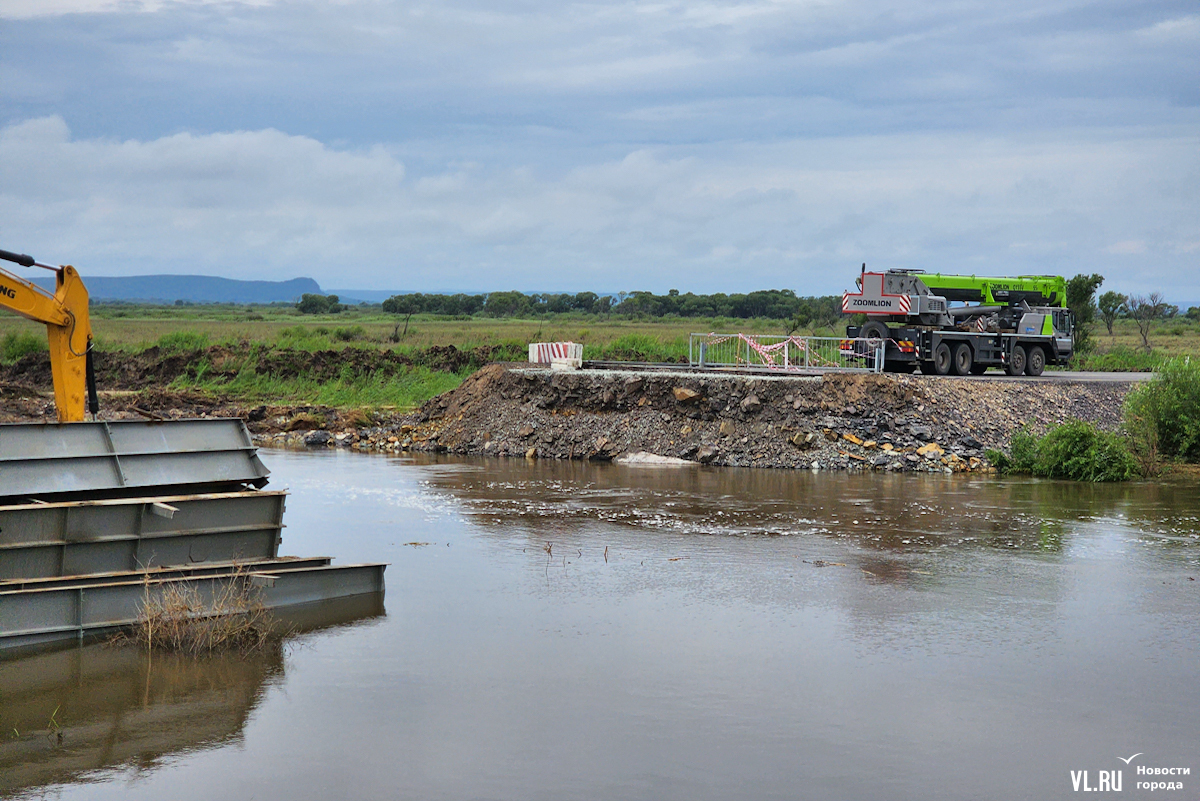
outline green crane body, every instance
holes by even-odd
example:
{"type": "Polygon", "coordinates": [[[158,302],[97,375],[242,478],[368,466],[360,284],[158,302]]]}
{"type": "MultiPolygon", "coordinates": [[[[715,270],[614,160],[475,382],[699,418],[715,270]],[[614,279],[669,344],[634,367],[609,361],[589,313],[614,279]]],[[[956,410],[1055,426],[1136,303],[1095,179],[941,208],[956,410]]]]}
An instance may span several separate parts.
{"type": "Polygon", "coordinates": [[[948,300],[986,305],[1016,305],[1023,299],[1032,306],[1066,307],[1066,280],[1060,276],[1032,276],[1006,277],[947,275],[935,273],[920,273],[915,276],[936,294],[944,297],[948,300]]]}

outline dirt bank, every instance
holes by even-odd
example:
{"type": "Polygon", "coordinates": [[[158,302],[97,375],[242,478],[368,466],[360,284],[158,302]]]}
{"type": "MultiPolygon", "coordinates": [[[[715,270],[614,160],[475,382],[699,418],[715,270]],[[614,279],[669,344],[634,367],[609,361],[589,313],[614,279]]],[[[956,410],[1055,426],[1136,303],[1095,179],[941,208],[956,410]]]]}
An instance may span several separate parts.
{"type": "MultiPolygon", "coordinates": [[[[1013,432],[1026,425],[1036,430],[1073,418],[1088,420],[1107,430],[1116,429],[1128,384],[1057,381],[967,380],[941,377],[839,374],[805,378],[718,376],[689,373],[563,372],[492,365],[473,374],[460,388],[430,401],[417,412],[386,426],[330,434],[331,443],[364,450],[441,452],[537,458],[608,460],[641,451],[714,465],[817,469],[948,470],[986,469],[984,449],[1006,445],[1013,432]]],[[[298,445],[309,435],[297,432],[265,438],[271,444],[298,445]]]]}
{"type": "MultiPolygon", "coordinates": [[[[408,354],[386,349],[349,347],[344,349],[312,351],[247,344],[242,347],[219,345],[199,349],[170,351],[154,346],[136,353],[95,351],[95,367],[98,386],[108,391],[139,391],[151,386],[163,388],[180,379],[196,379],[201,373],[210,378],[235,378],[242,369],[283,379],[301,377],[324,381],[331,380],[347,374],[393,376],[417,365],[435,371],[454,372],[478,368],[496,359],[496,348],[485,346],[462,350],[452,346],[435,346],[408,354]]],[[[0,386],[8,390],[47,391],[53,387],[49,357],[45,351],[26,355],[10,365],[0,365],[0,386]]]]}
{"type": "MultiPolygon", "coordinates": [[[[360,411],[294,404],[248,405],[209,395],[168,390],[169,381],[194,369],[202,357],[210,374],[239,355],[221,346],[190,354],[161,353],[156,350],[100,361],[101,385],[115,390],[102,394],[103,417],[242,417],[261,444],[291,447],[346,447],[369,451],[418,451],[542,458],[607,460],[642,451],[713,465],[822,469],[943,470],[986,469],[985,449],[1006,446],[1013,432],[1026,425],[1037,431],[1071,418],[1088,420],[1109,431],[1119,425],[1121,403],[1131,384],[1063,380],[1045,381],[972,380],[944,377],[838,374],[815,377],[752,377],[673,372],[590,371],[556,372],[519,365],[490,365],[474,373],[456,390],[431,400],[414,413],[360,411]]],[[[279,350],[259,354],[253,368],[278,374],[332,378],[348,367],[360,373],[387,372],[416,362],[443,369],[462,369],[488,357],[485,352],[459,351],[451,347],[411,356],[372,350],[315,352],[279,350]]],[[[47,421],[55,419],[47,363],[37,354],[0,370],[0,421],[47,421]]]]}

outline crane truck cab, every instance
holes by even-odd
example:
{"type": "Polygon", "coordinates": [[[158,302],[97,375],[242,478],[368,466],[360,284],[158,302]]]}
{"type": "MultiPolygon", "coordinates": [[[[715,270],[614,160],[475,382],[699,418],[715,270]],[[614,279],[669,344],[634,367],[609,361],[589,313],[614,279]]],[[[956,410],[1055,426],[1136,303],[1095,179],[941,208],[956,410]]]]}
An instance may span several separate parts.
{"type": "Polygon", "coordinates": [[[943,275],[907,269],[868,273],[865,264],[855,282],[859,291],[843,294],[843,314],[862,313],[870,319],[862,325],[849,325],[842,354],[853,359],[874,351],[855,342],[864,339],[884,339],[885,370],[906,373],[918,369],[927,374],[981,375],[989,368],[1003,369],[1009,376],[1040,375],[1047,365],[1067,365],[1072,357],[1075,323],[1072,313],[1066,308],[1066,282],[1061,276],[1029,276],[1007,277],[943,275]]]}

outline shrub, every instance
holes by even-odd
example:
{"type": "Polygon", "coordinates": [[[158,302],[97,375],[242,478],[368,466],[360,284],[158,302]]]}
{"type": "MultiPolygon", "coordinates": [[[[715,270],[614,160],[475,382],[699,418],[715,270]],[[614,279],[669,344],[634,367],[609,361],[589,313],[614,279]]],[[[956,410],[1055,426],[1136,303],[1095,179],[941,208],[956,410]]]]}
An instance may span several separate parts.
{"type": "Polygon", "coordinates": [[[0,342],[0,361],[6,362],[13,362],[28,354],[48,351],[48,343],[44,334],[40,336],[28,331],[20,331],[7,333],[0,342]]]}
{"type": "Polygon", "coordinates": [[[239,566],[227,580],[215,582],[211,592],[201,593],[198,588],[186,582],[163,583],[153,589],[147,581],[138,621],[124,637],[150,650],[162,650],[194,655],[230,650],[247,654],[260,648],[267,642],[275,627],[272,616],[262,603],[258,591],[252,586],[244,568],[239,566]]]}
{"type": "Polygon", "coordinates": [[[160,350],[172,353],[180,353],[206,349],[209,345],[209,339],[207,335],[199,332],[185,330],[170,333],[162,336],[157,343],[160,350]]]}
{"type": "Polygon", "coordinates": [[[1159,453],[1164,456],[1195,462],[1200,461],[1200,364],[1188,356],[1164,361],[1152,379],[1131,391],[1125,400],[1124,413],[1125,423],[1133,442],[1133,448],[1140,458],[1159,453]]]}
{"type": "Polygon", "coordinates": [[[1013,436],[1008,455],[998,451],[988,451],[989,460],[1003,474],[1029,474],[1042,477],[1096,482],[1129,480],[1139,472],[1139,466],[1122,436],[1100,431],[1089,423],[1077,420],[1067,422],[1052,428],[1039,438],[1023,430],[1013,436]]]}
{"type": "Polygon", "coordinates": [[[339,327],[334,330],[334,338],[344,342],[358,340],[365,338],[365,331],[362,325],[356,325],[351,327],[339,327]]]}

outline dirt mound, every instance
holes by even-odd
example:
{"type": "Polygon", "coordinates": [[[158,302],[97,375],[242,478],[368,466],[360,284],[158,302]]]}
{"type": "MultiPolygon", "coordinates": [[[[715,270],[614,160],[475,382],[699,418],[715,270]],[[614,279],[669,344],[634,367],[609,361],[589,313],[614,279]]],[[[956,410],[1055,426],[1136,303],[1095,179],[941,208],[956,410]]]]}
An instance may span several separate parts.
{"type": "MultiPolygon", "coordinates": [[[[436,346],[409,354],[388,350],[353,348],[314,351],[217,345],[202,349],[186,351],[166,351],[154,346],[138,353],[94,351],[98,387],[103,390],[140,390],[154,386],[165,387],[180,377],[197,378],[202,368],[205,376],[232,378],[248,365],[257,374],[287,379],[302,377],[324,382],[350,376],[394,376],[416,365],[441,372],[460,372],[486,365],[498,349],[487,346],[461,350],[453,346],[436,346]]],[[[27,355],[10,365],[0,366],[0,384],[47,391],[53,386],[48,352],[27,355]]]]}

